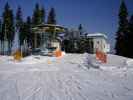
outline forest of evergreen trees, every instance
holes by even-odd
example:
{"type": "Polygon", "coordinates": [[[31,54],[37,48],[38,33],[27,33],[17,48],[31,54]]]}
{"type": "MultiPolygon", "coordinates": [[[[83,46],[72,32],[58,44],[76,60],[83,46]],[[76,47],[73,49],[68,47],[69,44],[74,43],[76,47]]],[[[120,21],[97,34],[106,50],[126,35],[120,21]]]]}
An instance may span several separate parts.
{"type": "Polygon", "coordinates": [[[116,35],[116,44],[115,46],[116,54],[122,56],[133,58],[133,43],[132,45],[133,41],[133,15],[131,16],[129,16],[126,5],[125,4],[124,0],[123,0],[120,6],[119,15],[119,25],[116,35]]]}
{"type": "MultiPolygon", "coordinates": [[[[2,18],[0,20],[0,34],[1,48],[3,52],[0,53],[2,54],[6,54],[10,55],[14,37],[14,32],[15,34],[16,29],[19,29],[19,33],[20,47],[24,45],[25,42],[28,43],[28,46],[34,48],[34,44],[36,40],[35,37],[39,39],[37,39],[37,44],[38,42],[39,44],[41,36],[40,38],[39,35],[32,33],[31,28],[38,25],[43,24],[53,24],[55,25],[57,23],[56,18],[55,8],[51,8],[48,14],[48,16],[46,16],[46,12],[44,7],[41,7],[37,2],[34,8],[32,16],[27,16],[26,20],[24,20],[23,15],[22,9],[19,5],[18,7],[15,15],[13,14],[13,10],[11,9],[9,4],[7,3],[6,2],[4,9],[4,10],[2,14],[2,18]],[[4,41],[7,41],[8,43],[8,52],[5,52],[5,46],[4,41]]],[[[89,41],[90,40],[85,39],[75,38],[71,36],[73,38],[66,40],[65,39],[62,43],[63,51],[65,48],[66,52],[73,53],[83,53],[87,51],[89,46],[87,45],[89,41]],[[75,45],[75,44],[77,44],[76,48],[75,45]],[[79,47],[83,46],[82,47],[82,48],[79,47]]],[[[81,35],[83,27],[80,23],[78,30],[80,33],[81,35]]]]}
{"type": "Polygon", "coordinates": [[[29,46],[33,46],[35,34],[34,35],[31,31],[31,28],[37,25],[39,25],[43,23],[43,24],[47,23],[45,24],[56,24],[56,18],[55,9],[53,8],[51,8],[48,14],[48,18],[46,15],[46,12],[44,7],[41,7],[37,2],[34,8],[32,16],[27,16],[26,20],[24,20],[23,15],[22,9],[19,5],[18,7],[15,16],[13,10],[10,6],[8,2],[7,2],[4,7],[4,12],[3,10],[2,16],[0,20],[0,37],[1,45],[0,49],[1,48],[3,52],[1,52],[1,54],[5,54],[4,50],[5,46],[4,45],[4,41],[7,41],[8,43],[8,50],[7,54],[10,54],[11,52],[12,43],[16,29],[19,29],[19,35],[20,43],[20,47],[25,41],[27,42],[29,46]],[[47,22],[46,20],[47,18],[47,22]]]}

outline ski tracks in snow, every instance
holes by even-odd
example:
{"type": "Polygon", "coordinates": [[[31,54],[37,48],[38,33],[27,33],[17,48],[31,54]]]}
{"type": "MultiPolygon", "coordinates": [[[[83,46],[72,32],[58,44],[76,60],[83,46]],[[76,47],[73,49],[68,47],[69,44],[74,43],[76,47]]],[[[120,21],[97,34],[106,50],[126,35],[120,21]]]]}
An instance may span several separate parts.
{"type": "MultiPolygon", "coordinates": [[[[62,58],[54,60],[54,61],[49,64],[45,61],[44,63],[36,64],[33,66],[29,66],[25,65],[24,67],[20,66],[15,66],[14,70],[12,69],[10,73],[6,72],[6,70],[4,74],[4,67],[2,73],[0,73],[1,77],[0,78],[0,100],[123,100],[125,99],[132,100],[131,96],[133,91],[132,85],[133,81],[131,74],[127,74],[127,78],[119,78],[121,77],[114,74],[112,76],[111,73],[102,70],[94,69],[90,69],[86,68],[83,64],[84,62],[83,60],[84,56],[82,55],[74,55],[68,54],[62,58]],[[123,95],[127,95],[125,97],[121,96],[123,95]]],[[[8,67],[6,66],[8,70],[9,71],[8,67]]]]}

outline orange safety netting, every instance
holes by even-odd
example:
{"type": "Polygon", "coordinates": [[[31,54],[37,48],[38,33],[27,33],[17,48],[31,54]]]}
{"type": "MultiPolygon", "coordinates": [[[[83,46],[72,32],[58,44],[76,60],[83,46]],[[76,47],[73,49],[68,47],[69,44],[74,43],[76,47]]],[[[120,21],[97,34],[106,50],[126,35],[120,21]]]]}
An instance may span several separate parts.
{"type": "Polygon", "coordinates": [[[107,63],[107,54],[103,52],[96,50],[96,59],[102,61],[103,63],[107,63]]]}

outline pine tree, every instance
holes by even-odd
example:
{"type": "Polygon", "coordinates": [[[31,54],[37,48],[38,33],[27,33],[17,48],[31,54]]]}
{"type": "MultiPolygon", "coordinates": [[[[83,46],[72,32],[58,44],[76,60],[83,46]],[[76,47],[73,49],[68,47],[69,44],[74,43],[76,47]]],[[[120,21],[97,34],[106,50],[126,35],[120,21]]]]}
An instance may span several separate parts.
{"type": "Polygon", "coordinates": [[[78,29],[80,33],[81,36],[83,32],[83,28],[81,23],[78,28],[78,29]]]}
{"type": "Polygon", "coordinates": [[[20,42],[20,46],[22,46],[24,42],[24,40],[26,37],[25,38],[26,34],[26,30],[25,27],[26,23],[24,21],[19,30],[19,36],[20,42]]]}
{"type": "Polygon", "coordinates": [[[32,22],[34,26],[39,25],[42,23],[42,18],[44,14],[44,12],[42,12],[42,9],[41,11],[38,3],[35,5],[35,10],[34,10],[32,18],[32,22]]]}
{"type": "Polygon", "coordinates": [[[19,33],[16,33],[20,35],[19,37],[20,41],[20,45],[24,44],[21,42],[23,41],[21,37],[24,37],[23,34],[24,36],[23,31],[24,31],[22,27],[23,27],[23,22],[22,13],[20,5],[17,9],[16,16],[16,24],[15,22],[16,26],[16,30],[19,29],[19,33]]]}
{"type": "MultiPolygon", "coordinates": [[[[35,7],[35,9],[33,13],[32,20],[32,25],[35,26],[39,25],[43,23],[44,23],[45,13],[44,8],[40,9],[38,2],[35,7]]],[[[37,34],[33,34],[34,40],[33,38],[34,48],[38,47],[37,43],[38,43],[40,38],[37,34]]]]}
{"type": "Polygon", "coordinates": [[[27,41],[29,46],[33,45],[32,44],[32,39],[31,30],[32,24],[30,16],[28,16],[26,21],[27,27],[27,41]]]}
{"type": "MultiPolygon", "coordinates": [[[[1,49],[0,50],[2,50],[3,41],[2,37],[3,39],[2,30],[2,22],[0,18],[0,42],[1,48],[0,46],[1,49]]],[[[3,53],[1,52],[0,52],[1,55],[3,53]]]]}
{"type": "Polygon", "coordinates": [[[130,33],[132,33],[133,35],[133,15],[132,15],[129,21],[129,27],[130,33]]]}
{"type": "Polygon", "coordinates": [[[22,13],[20,5],[17,10],[16,17],[16,27],[19,28],[22,26],[23,22],[22,13]]]}
{"type": "Polygon", "coordinates": [[[132,15],[129,21],[129,27],[128,40],[128,46],[127,44],[128,52],[128,57],[129,57],[133,58],[133,46],[130,44],[133,43],[133,15],[132,15]]]}
{"type": "Polygon", "coordinates": [[[41,14],[41,23],[45,23],[45,10],[43,6],[40,10],[41,14]]]}
{"type": "Polygon", "coordinates": [[[0,41],[2,41],[2,22],[0,18],[0,41]]]}
{"type": "Polygon", "coordinates": [[[28,15],[26,22],[23,22],[21,29],[20,27],[21,32],[20,37],[20,44],[23,45],[24,43],[24,41],[30,42],[31,34],[31,20],[29,16],[28,15]]]}
{"type": "Polygon", "coordinates": [[[116,36],[116,43],[115,47],[116,51],[116,54],[122,56],[127,56],[127,51],[128,53],[127,49],[126,45],[127,46],[126,34],[127,36],[128,30],[128,18],[127,20],[128,14],[127,9],[125,4],[124,1],[122,1],[119,12],[119,26],[116,36]]]}
{"type": "Polygon", "coordinates": [[[6,3],[3,14],[3,22],[2,29],[4,30],[2,30],[4,34],[4,40],[7,40],[8,42],[8,50],[9,48],[8,52],[11,53],[11,45],[13,40],[14,34],[14,18],[12,9],[10,9],[10,7],[8,3],[6,3]]]}
{"type": "Polygon", "coordinates": [[[56,18],[55,9],[53,8],[52,7],[48,15],[47,24],[56,24],[57,22],[56,23],[56,18]]]}
{"type": "MultiPolygon", "coordinates": [[[[55,9],[53,8],[51,8],[49,13],[48,16],[47,20],[47,24],[51,24],[56,25],[56,18],[55,9]]],[[[54,27],[50,27],[49,32],[50,32],[49,37],[50,41],[51,41],[57,37],[57,35],[55,31],[55,27],[53,26],[54,27]]]]}
{"type": "Polygon", "coordinates": [[[1,46],[2,54],[3,56],[4,54],[4,41],[5,37],[4,39],[5,35],[4,36],[5,32],[5,27],[4,23],[2,23],[2,27],[1,40],[1,44],[2,48],[1,46]]]}

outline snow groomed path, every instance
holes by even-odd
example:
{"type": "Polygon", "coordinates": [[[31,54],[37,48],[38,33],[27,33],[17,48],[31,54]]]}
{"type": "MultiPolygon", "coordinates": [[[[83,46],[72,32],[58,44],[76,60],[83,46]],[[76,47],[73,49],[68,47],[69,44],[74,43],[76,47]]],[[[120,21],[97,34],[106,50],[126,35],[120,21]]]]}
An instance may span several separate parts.
{"type": "MultiPolygon", "coordinates": [[[[117,68],[117,65],[112,67],[116,67],[116,69],[111,70],[109,69],[108,71],[108,65],[106,70],[102,69],[96,69],[92,68],[91,69],[92,65],[88,65],[89,69],[85,66],[85,61],[86,57],[83,53],[83,55],[73,54],[68,54],[63,57],[59,59],[52,57],[32,57],[25,58],[22,62],[18,63],[14,63],[10,58],[5,57],[1,58],[0,67],[0,100],[133,100],[133,71],[131,68],[129,69],[125,67],[121,68],[117,68]]],[[[94,58],[92,57],[91,61],[94,58]]]]}

